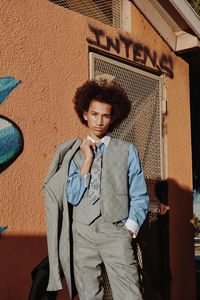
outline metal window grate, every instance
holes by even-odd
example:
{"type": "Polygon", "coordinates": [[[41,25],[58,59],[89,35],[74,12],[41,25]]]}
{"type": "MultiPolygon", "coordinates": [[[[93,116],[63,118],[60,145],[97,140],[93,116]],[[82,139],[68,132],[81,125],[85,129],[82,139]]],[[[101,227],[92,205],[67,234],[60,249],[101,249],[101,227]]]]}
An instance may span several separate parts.
{"type": "Polygon", "coordinates": [[[87,16],[98,20],[106,24],[113,26],[117,28],[120,28],[120,18],[121,0],[81,0],[83,1],[75,0],[48,0],[60,6],[62,6],[76,12],[87,16]]]}
{"type": "Polygon", "coordinates": [[[93,53],[90,53],[92,59],[91,70],[91,77],[102,74],[108,74],[115,76],[115,80],[120,83],[121,86],[124,87],[132,103],[132,108],[128,117],[118,128],[113,131],[112,136],[118,138],[123,139],[135,144],[140,154],[140,155],[146,178],[157,179],[162,178],[162,166],[161,159],[162,161],[161,132],[161,112],[160,77],[126,65],[93,53]]]}
{"type": "MultiPolygon", "coordinates": [[[[161,195],[158,195],[158,186],[160,192],[164,198],[164,191],[160,189],[162,181],[158,180],[163,178],[164,174],[163,169],[163,147],[161,125],[162,113],[161,109],[162,91],[163,82],[161,77],[138,69],[97,54],[90,52],[90,79],[94,78],[96,75],[107,74],[114,76],[116,81],[120,83],[125,89],[132,103],[132,110],[127,120],[118,128],[113,132],[112,136],[118,138],[124,139],[136,144],[144,169],[147,180],[148,191],[150,198],[150,204],[148,216],[140,231],[136,243],[134,241],[136,259],[138,266],[140,287],[144,299],[148,300],[157,299],[168,299],[169,291],[169,271],[167,267],[169,265],[168,250],[167,220],[165,223],[158,218],[158,213],[157,209],[158,201],[161,201],[161,195]]],[[[112,300],[112,294],[105,268],[102,276],[105,290],[105,300],[112,300]]]]}

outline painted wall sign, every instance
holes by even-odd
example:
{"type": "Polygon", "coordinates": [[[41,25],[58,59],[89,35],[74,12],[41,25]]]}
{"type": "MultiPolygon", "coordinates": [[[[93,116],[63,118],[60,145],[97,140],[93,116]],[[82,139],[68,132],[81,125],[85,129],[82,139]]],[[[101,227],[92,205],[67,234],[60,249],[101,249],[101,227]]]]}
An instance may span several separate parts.
{"type": "Polygon", "coordinates": [[[148,60],[150,61],[153,67],[160,71],[167,76],[172,79],[174,78],[173,67],[173,61],[171,56],[165,53],[159,54],[154,50],[151,49],[147,46],[141,43],[138,43],[131,39],[127,37],[120,34],[116,37],[111,37],[108,35],[101,29],[88,25],[89,29],[93,36],[92,40],[90,37],[85,38],[90,45],[99,47],[101,49],[108,51],[112,49],[119,55],[123,46],[125,51],[126,58],[146,66],[148,60]]]}

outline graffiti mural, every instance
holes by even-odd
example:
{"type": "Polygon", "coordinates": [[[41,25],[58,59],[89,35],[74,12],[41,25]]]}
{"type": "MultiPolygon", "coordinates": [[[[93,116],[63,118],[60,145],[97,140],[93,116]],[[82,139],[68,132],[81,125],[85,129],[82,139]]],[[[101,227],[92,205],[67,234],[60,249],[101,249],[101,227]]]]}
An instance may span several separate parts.
{"type": "Polygon", "coordinates": [[[21,82],[20,80],[17,80],[12,77],[4,77],[0,78],[0,104],[4,102],[5,101],[7,97],[13,89],[17,87],[21,82]]]}
{"type": "Polygon", "coordinates": [[[93,36],[92,39],[87,37],[86,39],[89,45],[96,46],[103,50],[110,51],[112,48],[119,55],[123,47],[125,51],[126,58],[143,65],[147,65],[147,60],[149,60],[153,68],[155,68],[167,76],[172,79],[174,78],[173,67],[173,61],[171,56],[164,53],[159,54],[154,50],[151,49],[147,46],[141,43],[137,43],[132,39],[126,36],[120,34],[116,37],[111,37],[106,34],[102,29],[96,28],[88,24],[89,29],[93,36]]]}
{"type": "Polygon", "coordinates": [[[12,121],[5,117],[1,116],[0,117],[0,146],[1,144],[0,153],[0,173],[4,170],[12,163],[16,160],[16,159],[21,153],[23,149],[23,136],[21,131],[19,127],[12,121]]]}
{"type": "Polygon", "coordinates": [[[0,226],[0,233],[6,230],[7,228],[7,226],[0,226]]]}
{"type": "Polygon", "coordinates": [[[5,226],[0,226],[0,236],[1,238],[1,234],[9,227],[5,226]]]}
{"type": "MultiPolygon", "coordinates": [[[[22,152],[24,143],[23,140],[23,136],[21,131],[19,127],[11,120],[4,116],[0,115],[0,146],[1,144],[0,151],[0,173],[10,166],[22,152]]],[[[20,80],[17,80],[12,77],[2,77],[4,78],[0,78],[0,104],[2,104],[6,99],[12,90],[18,86],[21,82],[20,80]]]]}

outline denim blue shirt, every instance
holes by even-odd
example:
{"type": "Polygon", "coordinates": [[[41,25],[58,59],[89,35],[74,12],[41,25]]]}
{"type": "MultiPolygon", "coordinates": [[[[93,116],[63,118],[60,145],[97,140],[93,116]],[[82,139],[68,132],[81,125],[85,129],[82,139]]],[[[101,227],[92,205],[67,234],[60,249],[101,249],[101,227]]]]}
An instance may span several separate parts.
{"type": "MultiPolygon", "coordinates": [[[[130,144],[129,152],[128,154],[127,171],[129,186],[129,192],[130,204],[129,215],[127,219],[123,220],[127,229],[133,232],[133,237],[136,237],[137,233],[145,218],[148,210],[149,198],[147,194],[146,182],[145,182],[143,170],[140,161],[137,150],[133,144],[130,144]]],[[[73,160],[70,163],[68,179],[66,187],[66,192],[68,197],[68,201],[73,205],[77,205],[80,201],[85,191],[89,185],[90,179],[90,173],[81,176],[80,171],[73,160]]],[[[104,144],[101,148],[103,155],[105,154],[110,140],[110,136],[106,136],[101,140],[104,144]]],[[[93,142],[90,136],[88,138],[93,142]]]]}

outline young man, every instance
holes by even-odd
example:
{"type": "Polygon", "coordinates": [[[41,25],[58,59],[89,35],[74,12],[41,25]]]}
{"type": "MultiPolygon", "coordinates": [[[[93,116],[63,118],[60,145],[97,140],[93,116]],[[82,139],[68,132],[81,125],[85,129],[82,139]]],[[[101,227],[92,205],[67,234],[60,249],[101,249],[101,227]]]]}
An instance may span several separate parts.
{"type": "MultiPolygon", "coordinates": [[[[104,263],[111,287],[113,300],[141,300],[142,298],[139,290],[137,268],[132,248],[132,238],[135,238],[146,216],[149,201],[144,177],[137,151],[134,145],[127,142],[111,138],[108,134],[126,118],[130,110],[130,102],[125,92],[116,82],[103,80],[97,81],[93,80],[85,82],[77,91],[74,98],[75,109],[82,123],[88,127],[88,136],[83,140],[77,139],[70,141],[64,145],[58,160],[62,161],[61,170],[67,166],[67,180],[64,184],[64,197],[73,207],[72,227],[73,241],[73,265],[76,285],[80,300],[86,300],[103,299],[103,288],[101,282],[101,267],[104,263]]],[[[54,185],[54,196],[58,191],[58,180],[64,172],[54,168],[54,179],[50,186],[51,192],[54,185]]],[[[56,253],[52,254],[50,237],[48,237],[48,243],[50,254],[50,270],[56,253]]],[[[54,270],[51,277],[50,290],[54,284],[53,280],[58,280],[54,270]]],[[[52,177],[52,168],[51,166],[46,182],[52,177]]],[[[60,252],[61,266],[66,265],[60,252]]],[[[50,206],[47,205],[47,212],[50,206]]],[[[62,231],[60,242],[63,236],[62,231]]],[[[66,208],[66,203],[62,204],[66,208]]]]}

